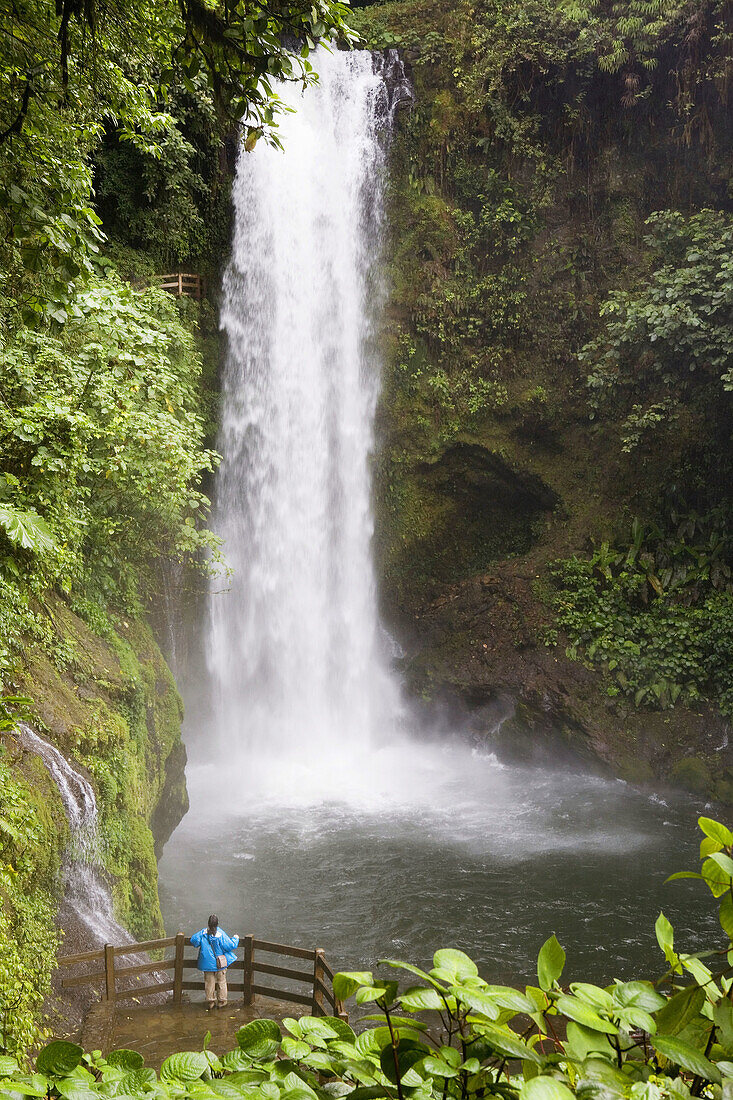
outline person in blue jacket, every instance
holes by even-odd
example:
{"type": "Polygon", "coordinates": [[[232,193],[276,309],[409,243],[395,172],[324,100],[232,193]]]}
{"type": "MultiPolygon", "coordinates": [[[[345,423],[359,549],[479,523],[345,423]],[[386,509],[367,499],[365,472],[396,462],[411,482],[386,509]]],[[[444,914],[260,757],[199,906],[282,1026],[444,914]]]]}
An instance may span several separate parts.
{"type": "Polygon", "coordinates": [[[225,968],[236,960],[236,949],[239,943],[239,936],[230,937],[219,927],[218,916],[213,914],[208,917],[208,926],[195,933],[191,938],[192,945],[199,948],[197,967],[204,975],[205,995],[208,1009],[212,1011],[217,1005],[220,1009],[226,1007],[228,994],[225,968]]]}

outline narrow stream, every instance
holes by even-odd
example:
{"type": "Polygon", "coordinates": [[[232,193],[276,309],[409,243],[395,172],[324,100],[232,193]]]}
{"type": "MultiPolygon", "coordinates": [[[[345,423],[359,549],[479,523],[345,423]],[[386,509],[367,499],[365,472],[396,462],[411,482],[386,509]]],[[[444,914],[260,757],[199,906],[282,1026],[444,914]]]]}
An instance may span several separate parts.
{"type": "Polygon", "coordinates": [[[225,277],[221,321],[228,340],[215,519],[233,575],[213,582],[206,635],[207,677],[189,688],[211,701],[189,732],[191,810],[166,847],[160,866],[161,892],[168,933],[199,927],[215,909],[225,928],[324,949],[335,964],[356,967],[393,954],[425,962],[439,946],[463,946],[493,978],[531,978],[538,948],[553,930],[569,951],[569,974],[599,979],[655,973],[661,968],[652,926],[662,904],[689,949],[700,947],[714,925],[706,899],[686,882],[663,887],[666,874],[696,864],[695,805],[685,797],[652,798],[618,782],[570,773],[504,767],[447,730],[443,742],[424,739],[390,664],[390,643],[380,624],[372,554],[371,464],[381,365],[375,335],[386,292],[382,284],[385,173],[395,103],[410,95],[397,58],[337,52],[316,57],[320,86],[303,94],[289,86],[282,94],[296,109],[281,125],[285,152],[260,145],[240,157],[234,192],[235,228],[231,260],[225,277]]]}

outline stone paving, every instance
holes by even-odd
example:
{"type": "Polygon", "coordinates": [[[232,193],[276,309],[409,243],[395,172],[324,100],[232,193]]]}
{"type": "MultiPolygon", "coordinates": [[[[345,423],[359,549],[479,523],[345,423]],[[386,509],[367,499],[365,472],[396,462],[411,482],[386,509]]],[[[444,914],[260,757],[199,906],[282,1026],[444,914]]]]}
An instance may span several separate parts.
{"type": "Polygon", "coordinates": [[[143,1055],[147,1066],[158,1069],[165,1058],[178,1050],[201,1051],[206,1031],[212,1032],[208,1048],[220,1055],[237,1047],[236,1033],[240,1027],[256,1018],[271,1018],[279,1021],[288,1016],[297,1017],[307,1010],[299,1006],[267,998],[256,997],[253,1005],[245,1006],[239,999],[230,1001],[226,1008],[207,1011],[204,1002],[186,1003],[179,1006],[168,1004],[145,1007],[112,1005],[103,1002],[92,1007],[87,1014],[82,1030],[81,1045],[87,1050],[100,1049],[104,1055],[113,1049],[124,1048],[135,1050],[143,1055]]]}

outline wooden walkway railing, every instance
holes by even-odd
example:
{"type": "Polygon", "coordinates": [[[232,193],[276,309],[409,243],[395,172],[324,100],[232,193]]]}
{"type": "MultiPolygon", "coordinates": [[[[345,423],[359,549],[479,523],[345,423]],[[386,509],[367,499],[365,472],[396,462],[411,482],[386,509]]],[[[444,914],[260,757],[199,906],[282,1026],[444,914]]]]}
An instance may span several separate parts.
{"type": "Polygon", "coordinates": [[[147,285],[153,284],[173,294],[177,297],[188,296],[200,301],[206,293],[206,280],[203,275],[178,272],[164,275],[155,275],[137,278],[132,280],[133,287],[141,288],[147,285]]]}
{"type": "MultiPolygon", "coordinates": [[[[172,992],[172,1004],[181,1004],[183,991],[203,989],[203,979],[187,980],[185,972],[195,970],[198,953],[184,933],[177,936],[121,946],[108,945],[93,951],[59,957],[58,965],[65,970],[96,962],[103,964],[103,968],[90,973],[71,974],[61,979],[61,989],[90,985],[101,993],[101,1000],[110,1001],[172,992]],[[174,954],[161,960],[132,965],[117,965],[127,956],[156,951],[167,953],[172,947],[174,954]],[[143,975],[161,974],[172,971],[172,980],[137,985],[143,975]]],[[[255,995],[309,1006],[313,1016],[334,1015],[347,1019],[342,1002],[335,997],[333,990],[333,972],[326,962],[323,950],[288,946],[257,939],[253,934],[240,937],[239,951],[245,956],[228,967],[228,988],[230,992],[243,994],[244,1005],[252,1004],[255,995]],[[295,969],[293,965],[280,965],[281,958],[302,960],[310,966],[306,969],[295,969]],[[285,979],[289,984],[307,988],[293,988],[265,983],[273,978],[285,979]]]]}

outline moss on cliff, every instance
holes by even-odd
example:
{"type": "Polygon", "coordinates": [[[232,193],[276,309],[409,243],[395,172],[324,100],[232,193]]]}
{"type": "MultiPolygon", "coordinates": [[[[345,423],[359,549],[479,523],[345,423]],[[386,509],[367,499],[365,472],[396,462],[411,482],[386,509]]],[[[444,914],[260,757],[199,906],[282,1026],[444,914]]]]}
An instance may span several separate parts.
{"type": "Polygon", "coordinates": [[[148,626],[141,619],[117,618],[102,639],[58,598],[50,597],[47,607],[66,660],[54,662],[41,647],[29,647],[15,680],[17,688],[32,698],[38,728],[89,774],[98,798],[103,859],[111,881],[117,917],[141,939],[161,934],[163,928],[157,892],[157,869],[151,825],[157,820],[178,821],[187,808],[184,774],[185,756],[180,739],[182,704],[170,672],[148,626]]]}
{"type": "Polygon", "coordinates": [[[61,857],[68,838],[68,828],[61,798],[45,767],[37,756],[24,751],[14,736],[6,734],[0,737],[0,1051],[25,1052],[37,1038],[41,1008],[50,988],[50,975],[58,939],[55,921],[61,857]]]}

